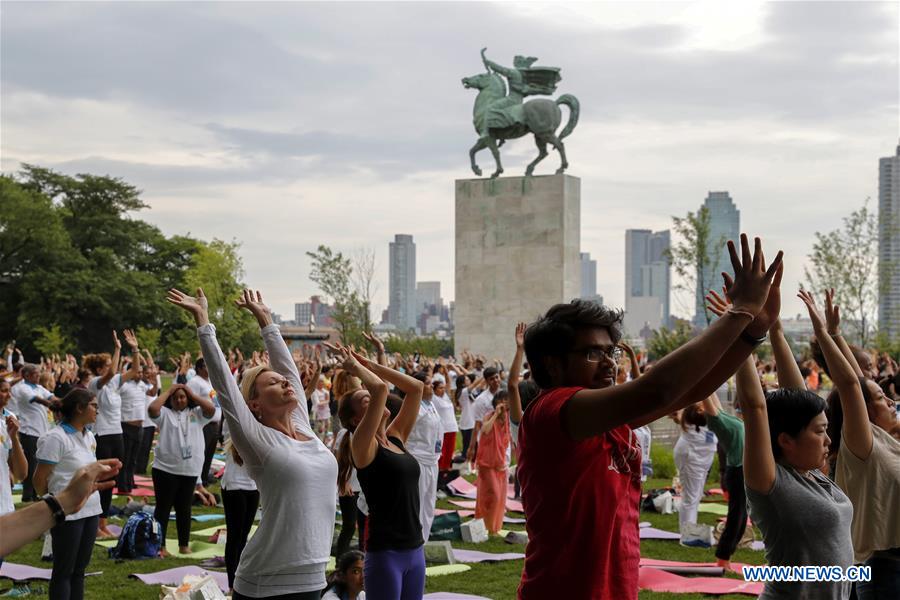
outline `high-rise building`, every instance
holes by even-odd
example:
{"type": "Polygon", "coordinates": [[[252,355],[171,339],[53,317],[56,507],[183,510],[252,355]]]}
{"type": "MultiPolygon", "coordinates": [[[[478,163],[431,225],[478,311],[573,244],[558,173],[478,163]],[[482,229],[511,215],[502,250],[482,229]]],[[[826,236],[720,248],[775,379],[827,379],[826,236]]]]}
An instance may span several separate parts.
{"type": "Polygon", "coordinates": [[[580,297],[583,299],[592,298],[597,296],[597,261],[591,259],[590,253],[580,253],[581,269],[581,293],[580,297]]]}
{"type": "Polygon", "coordinates": [[[666,230],[657,232],[639,229],[626,229],[625,278],[626,304],[625,327],[629,334],[636,335],[646,326],[654,329],[670,325],[670,289],[671,285],[670,264],[667,254],[670,244],[670,232],[666,230]]]}
{"type": "Polygon", "coordinates": [[[430,314],[435,314],[440,315],[442,305],[442,301],[439,281],[430,281],[426,282],[418,282],[416,288],[416,309],[417,313],[427,312],[430,314]]]}
{"type": "Polygon", "coordinates": [[[323,302],[320,296],[316,295],[311,297],[309,302],[295,303],[295,325],[300,326],[309,325],[311,320],[314,318],[316,325],[324,327],[332,326],[331,318],[333,307],[323,302]]]}
{"type": "Polygon", "coordinates": [[[417,313],[416,306],[416,248],[411,235],[397,234],[394,241],[389,243],[389,310],[390,322],[403,331],[416,328],[417,313]]]}
{"type": "Polygon", "coordinates": [[[878,315],[879,329],[893,341],[900,340],[900,145],[898,145],[895,156],[884,157],[879,160],[879,294],[878,315]]]}
{"type": "Polygon", "coordinates": [[[739,245],[740,229],[740,213],[727,190],[719,192],[709,192],[703,206],[709,211],[709,244],[708,263],[704,269],[698,269],[695,302],[695,311],[694,324],[699,327],[704,327],[707,323],[705,311],[705,297],[710,288],[718,290],[722,284],[721,272],[732,272],[729,254],[725,243],[730,240],[739,245]]]}

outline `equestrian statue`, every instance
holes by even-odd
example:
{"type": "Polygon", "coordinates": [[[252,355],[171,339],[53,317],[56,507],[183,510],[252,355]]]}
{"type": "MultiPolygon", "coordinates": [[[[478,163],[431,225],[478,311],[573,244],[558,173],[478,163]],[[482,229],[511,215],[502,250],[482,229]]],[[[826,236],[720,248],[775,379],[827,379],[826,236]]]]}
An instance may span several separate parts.
{"type": "Polygon", "coordinates": [[[537,58],[518,56],[514,57],[512,69],[487,60],[485,47],[480,53],[487,72],[461,79],[463,86],[479,90],[473,109],[473,123],[479,138],[469,152],[472,171],[481,177],[482,171],[475,161],[475,154],[486,147],[490,150],[496,163],[496,169],[490,178],[497,178],[503,171],[499,149],[506,140],[533,134],[539,153],[526,169],[526,176],[531,176],[536,165],[548,155],[547,144],[551,144],[560,154],[561,164],[556,173],[561,175],[568,166],[563,139],[571,134],[577,124],[579,116],[579,102],[575,96],[566,93],[555,100],[542,98],[532,99],[523,103],[525,97],[535,95],[553,95],[561,78],[558,67],[532,67],[537,58]],[[561,123],[561,111],[558,105],[566,105],[569,109],[569,120],[557,137],[556,132],[561,123]]]}

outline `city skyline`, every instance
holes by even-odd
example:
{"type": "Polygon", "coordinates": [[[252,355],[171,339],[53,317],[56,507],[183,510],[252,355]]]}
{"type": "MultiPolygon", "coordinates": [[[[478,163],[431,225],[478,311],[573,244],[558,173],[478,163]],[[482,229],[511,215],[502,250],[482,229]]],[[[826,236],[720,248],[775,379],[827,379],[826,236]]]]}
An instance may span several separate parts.
{"type": "Polygon", "coordinates": [[[655,232],[645,229],[627,229],[625,233],[625,286],[626,292],[625,311],[625,329],[631,336],[636,336],[647,326],[652,329],[671,325],[670,305],[671,301],[671,268],[667,253],[671,246],[671,237],[669,229],[655,232]]]}
{"type": "MultiPolygon", "coordinates": [[[[710,191],[705,199],[701,208],[706,208],[709,214],[708,255],[709,263],[702,269],[697,268],[695,295],[695,313],[693,319],[694,325],[700,327],[707,325],[706,302],[705,298],[710,289],[719,290],[722,284],[721,272],[733,272],[726,242],[733,241],[739,249],[739,236],[742,231],[740,221],[741,213],[728,191],[710,191]]],[[[710,313],[710,320],[714,318],[710,313]]]]}
{"type": "Polygon", "coordinates": [[[880,284],[878,310],[879,329],[887,334],[890,339],[900,341],[900,144],[898,144],[895,155],[879,159],[879,201],[878,205],[879,227],[879,280],[880,284]]]}
{"type": "Polygon", "coordinates": [[[417,326],[416,265],[416,247],[412,235],[404,234],[396,234],[393,241],[389,243],[389,292],[388,321],[400,330],[404,331],[417,326]]]}
{"type": "MultiPolygon", "coordinates": [[[[529,54],[561,69],[560,93],[576,94],[583,104],[578,129],[566,141],[571,174],[582,178],[582,250],[598,261],[598,291],[612,307],[625,304],[623,231],[634,226],[656,231],[672,228],[671,216],[684,216],[709,189],[728,189],[740,202],[744,232],[763,237],[767,250],[785,250],[785,288],[797,289],[816,233],[841,227],[841,218],[879,193],[873,163],[894,152],[898,130],[897,3],[695,3],[487,4],[347,4],[287,3],[252,6],[235,3],[7,3],[0,26],[1,171],[12,174],[24,161],[68,173],[111,174],[138,186],[149,209],[136,214],[168,234],[241,241],[246,284],[263,291],[276,313],[291,315],[295,301],[318,294],[305,253],[323,243],[348,257],[357,247],[375,248],[381,287],[372,305],[375,316],[388,304],[389,236],[400,230],[416,236],[419,258],[418,279],[441,282],[445,302],[454,298],[453,180],[469,177],[467,149],[472,145],[471,109],[474,98],[459,79],[483,70],[477,51],[487,44],[491,58],[508,65],[515,54],[529,54]],[[497,41],[496,31],[508,29],[518,34],[497,41]],[[432,22],[432,28],[409,28],[409,22],[432,22]]],[[[507,175],[520,174],[533,155],[533,144],[515,139],[503,147],[507,175]]],[[[785,294],[785,310],[795,315],[802,308],[793,294],[785,294]]],[[[545,160],[537,174],[551,173],[553,166],[545,160]]]]}

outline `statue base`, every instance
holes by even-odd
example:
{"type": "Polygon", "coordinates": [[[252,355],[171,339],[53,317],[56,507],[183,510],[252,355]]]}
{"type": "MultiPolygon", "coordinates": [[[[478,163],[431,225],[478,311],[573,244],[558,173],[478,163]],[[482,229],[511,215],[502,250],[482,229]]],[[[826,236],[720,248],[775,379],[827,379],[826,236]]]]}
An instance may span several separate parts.
{"type": "Polygon", "coordinates": [[[455,180],[455,307],[454,311],[455,351],[458,356],[463,350],[485,355],[489,361],[498,359],[508,366],[515,352],[514,331],[518,321],[531,322],[554,304],[569,301],[580,295],[580,178],[568,175],[455,180]]]}

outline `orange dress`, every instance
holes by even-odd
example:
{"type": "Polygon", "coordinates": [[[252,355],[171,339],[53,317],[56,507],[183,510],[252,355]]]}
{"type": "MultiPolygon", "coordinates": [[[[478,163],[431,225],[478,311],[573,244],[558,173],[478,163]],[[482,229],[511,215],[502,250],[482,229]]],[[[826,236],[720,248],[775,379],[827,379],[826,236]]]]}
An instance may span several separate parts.
{"type": "MultiPolygon", "coordinates": [[[[481,435],[477,448],[476,463],[478,470],[475,518],[482,518],[488,531],[494,535],[501,529],[506,506],[508,473],[506,455],[510,442],[510,427],[507,415],[502,420],[498,419],[488,433],[481,435]]],[[[492,412],[485,416],[486,421],[494,414],[492,412]]]]}

